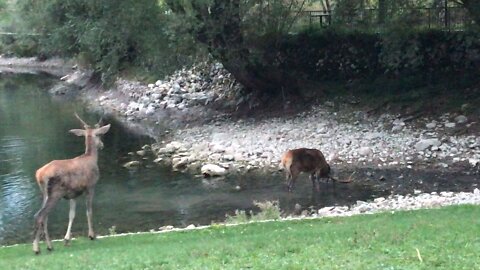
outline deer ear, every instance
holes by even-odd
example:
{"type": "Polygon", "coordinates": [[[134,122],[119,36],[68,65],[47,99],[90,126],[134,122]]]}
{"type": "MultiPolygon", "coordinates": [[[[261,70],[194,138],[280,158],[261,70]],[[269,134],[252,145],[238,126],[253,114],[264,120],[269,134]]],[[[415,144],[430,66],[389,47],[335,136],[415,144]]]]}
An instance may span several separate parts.
{"type": "Polygon", "coordinates": [[[77,136],[85,136],[85,130],[79,129],[73,129],[68,131],[71,133],[72,133],[77,136]]]}
{"type": "Polygon", "coordinates": [[[104,126],[103,126],[99,128],[95,129],[94,134],[97,135],[102,135],[108,132],[110,128],[111,125],[109,124],[104,126]]]}

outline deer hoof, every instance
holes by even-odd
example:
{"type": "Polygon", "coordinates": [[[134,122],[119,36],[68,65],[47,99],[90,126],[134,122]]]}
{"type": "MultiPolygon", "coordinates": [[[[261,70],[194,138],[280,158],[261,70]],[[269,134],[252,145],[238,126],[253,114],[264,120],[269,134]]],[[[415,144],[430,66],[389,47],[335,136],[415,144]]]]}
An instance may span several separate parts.
{"type": "Polygon", "coordinates": [[[95,240],[96,238],[96,237],[94,234],[93,236],[89,236],[90,240],[95,240]]]}
{"type": "Polygon", "coordinates": [[[70,239],[64,239],[64,245],[66,246],[70,246],[70,239]]]}
{"type": "Polygon", "coordinates": [[[47,250],[51,252],[52,250],[53,252],[53,247],[47,247],[47,250]]]}
{"type": "Polygon", "coordinates": [[[35,255],[39,255],[40,254],[40,250],[36,250],[38,251],[34,251],[35,255]]]}

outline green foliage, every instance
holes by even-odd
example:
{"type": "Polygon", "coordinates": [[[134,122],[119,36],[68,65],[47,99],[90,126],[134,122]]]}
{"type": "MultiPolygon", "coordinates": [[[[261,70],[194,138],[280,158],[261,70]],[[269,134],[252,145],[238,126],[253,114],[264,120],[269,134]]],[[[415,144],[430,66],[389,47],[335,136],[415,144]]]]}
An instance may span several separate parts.
{"type": "Polygon", "coordinates": [[[170,73],[177,67],[190,61],[190,57],[180,58],[175,56],[186,47],[187,54],[194,55],[191,41],[178,48],[172,40],[169,26],[173,18],[167,14],[164,7],[153,0],[121,0],[117,1],[109,0],[90,1],[72,0],[49,0],[45,1],[19,0],[18,5],[21,14],[27,23],[26,28],[41,35],[39,41],[39,53],[48,56],[77,57],[80,62],[95,69],[101,76],[102,82],[107,84],[111,83],[119,71],[127,70],[133,67],[145,70],[145,72],[156,73],[160,76],[170,73]]]}
{"type": "Polygon", "coordinates": [[[306,1],[290,0],[257,1],[253,0],[242,1],[238,0],[197,0],[193,1],[170,0],[166,2],[173,12],[185,20],[185,25],[196,41],[205,45],[210,53],[216,60],[221,61],[225,68],[242,84],[249,90],[261,92],[267,92],[290,87],[291,80],[289,74],[278,69],[275,53],[278,43],[291,29],[303,8],[306,1]]]}
{"type": "Polygon", "coordinates": [[[303,76],[308,80],[318,81],[327,80],[348,80],[353,78],[366,77],[379,73],[378,60],[378,36],[370,34],[360,33],[358,32],[354,33],[328,30],[320,32],[306,32],[295,36],[291,36],[283,41],[279,50],[283,60],[282,67],[293,71],[298,72],[297,77],[303,76]]]}
{"type": "Polygon", "coordinates": [[[303,269],[479,269],[478,251],[480,247],[478,232],[480,225],[480,206],[456,206],[442,209],[400,212],[337,218],[275,222],[252,223],[236,226],[215,226],[209,229],[151,234],[139,234],[98,239],[94,241],[84,238],[73,240],[71,246],[65,247],[59,242],[54,242],[55,250],[50,253],[44,248],[39,256],[35,256],[31,249],[31,243],[12,247],[0,248],[0,269],[106,269],[303,269]]]}
{"type": "Polygon", "coordinates": [[[254,221],[275,220],[280,219],[282,214],[279,205],[279,201],[268,201],[262,202],[254,201],[254,205],[261,210],[255,214],[251,210],[248,215],[245,210],[236,210],[235,215],[231,216],[227,214],[226,217],[226,224],[241,224],[246,223],[250,221],[254,221]]]}
{"type": "Polygon", "coordinates": [[[116,226],[114,225],[112,226],[108,229],[109,235],[115,235],[117,234],[116,230],[116,226]]]}
{"type": "Polygon", "coordinates": [[[403,34],[385,35],[382,40],[382,50],[379,56],[380,62],[385,69],[385,72],[409,74],[421,72],[426,74],[431,73],[450,73],[454,74],[476,69],[480,63],[479,61],[480,53],[480,37],[478,32],[456,32],[428,31],[426,32],[411,32],[403,34]]]}
{"type": "Polygon", "coordinates": [[[239,209],[235,210],[235,214],[233,216],[228,214],[226,214],[226,221],[224,221],[228,224],[241,224],[246,223],[249,221],[249,217],[245,210],[237,210],[239,209]]]}
{"type": "Polygon", "coordinates": [[[255,215],[252,216],[252,220],[258,221],[265,220],[276,220],[281,218],[281,213],[282,215],[279,205],[279,201],[266,201],[264,202],[254,201],[254,205],[260,208],[260,212],[255,215]]]}
{"type": "Polygon", "coordinates": [[[480,63],[480,39],[479,32],[459,32],[429,31],[392,32],[388,34],[374,34],[359,32],[345,32],[337,30],[306,32],[296,35],[292,35],[282,41],[280,48],[276,53],[281,61],[279,66],[286,70],[307,81],[323,82],[328,81],[345,81],[362,79],[373,80],[384,76],[397,80],[401,78],[405,81],[416,81],[420,80],[424,83],[433,82],[441,77],[449,77],[457,80],[468,74],[477,74],[480,63]]]}

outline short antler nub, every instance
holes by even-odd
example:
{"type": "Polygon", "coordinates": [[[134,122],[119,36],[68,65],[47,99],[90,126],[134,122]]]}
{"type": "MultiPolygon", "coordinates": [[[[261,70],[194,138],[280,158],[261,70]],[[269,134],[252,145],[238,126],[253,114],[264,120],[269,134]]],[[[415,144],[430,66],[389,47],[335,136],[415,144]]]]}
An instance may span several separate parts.
{"type": "Polygon", "coordinates": [[[80,118],[76,112],[75,111],[75,115],[78,120],[83,124],[85,129],[90,127],[87,123],[80,118]]]}

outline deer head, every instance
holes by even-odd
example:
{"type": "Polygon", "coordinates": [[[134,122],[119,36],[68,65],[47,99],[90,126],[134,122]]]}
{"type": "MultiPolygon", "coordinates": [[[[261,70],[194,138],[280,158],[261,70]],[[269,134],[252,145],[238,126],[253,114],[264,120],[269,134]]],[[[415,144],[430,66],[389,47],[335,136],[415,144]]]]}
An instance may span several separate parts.
{"type": "Polygon", "coordinates": [[[102,149],[104,145],[99,136],[104,134],[107,133],[110,128],[110,124],[103,126],[101,126],[102,117],[96,125],[95,123],[95,128],[91,128],[88,124],[79,117],[77,113],[75,113],[76,118],[81,122],[84,127],[84,129],[73,129],[68,132],[70,132],[78,136],[84,136],[87,138],[91,138],[93,141],[93,145],[97,148],[102,149]]]}

